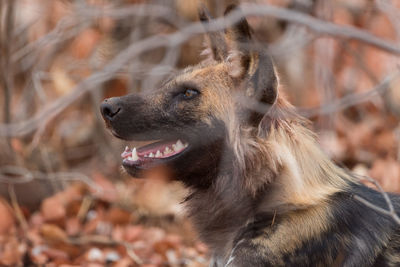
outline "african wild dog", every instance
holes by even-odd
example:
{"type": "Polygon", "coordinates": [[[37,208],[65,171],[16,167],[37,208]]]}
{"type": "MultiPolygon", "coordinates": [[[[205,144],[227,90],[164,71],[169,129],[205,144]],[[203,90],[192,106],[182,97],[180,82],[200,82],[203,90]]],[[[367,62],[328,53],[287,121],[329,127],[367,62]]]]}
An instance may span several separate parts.
{"type": "MultiPolygon", "coordinates": [[[[168,168],[174,178],[182,182],[190,191],[185,203],[202,239],[213,251],[212,266],[400,266],[400,238],[399,226],[390,218],[371,209],[354,199],[354,195],[358,195],[382,207],[387,207],[381,194],[360,184],[357,179],[331,162],[319,147],[312,132],[307,129],[308,122],[296,114],[293,108],[278,92],[278,81],[271,58],[254,45],[246,18],[222,32],[208,34],[209,47],[207,59],[196,66],[187,68],[157,90],[106,99],[101,106],[101,111],[107,125],[114,135],[122,139],[143,141],[158,140],[140,148],[126,149],[123,155],[123,166],[133,177],[140,177],[148,170],[161,166],[168,168]]],[[[209,16],[203,10],[199,16],[206,26],[209,16]]],[[[395,207],[399,206],[398,197],[391,194],[395,207]]],[[[230,6],[227,11],[235,10],[234,6],[230,6]]]]}

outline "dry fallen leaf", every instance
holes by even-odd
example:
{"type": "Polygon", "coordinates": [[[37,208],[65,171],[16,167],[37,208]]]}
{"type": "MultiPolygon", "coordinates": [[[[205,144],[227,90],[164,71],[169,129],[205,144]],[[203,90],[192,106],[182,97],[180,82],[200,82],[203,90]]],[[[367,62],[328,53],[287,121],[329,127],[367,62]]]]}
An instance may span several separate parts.
{"type": "Polygon", "coordinates": [[[116,202],[118,198],[118,193],[116,189],[114,184],[102,174],[98,172],[94,172],[92,176],[93,182],[97,184],[102,190],[101,192],[97,192],[92,189],[94,188],[90,188],[95,196],[104,201],[109,202],[116,202]]]}
{"type": "Polygon", "coordinates": [[[0,218],[1,216],[0,225],[0,235],[7,233],[15,224],[15,220],[12,208],[10,206],[4,199],[0,197],[0,218]]]}
{"type": "Polygon", "coordinates": [[[398,161],[389,158],[387,159],[379,159],[375,161],[369,173],[371,177],[377,180],[385,191],[394,192],[400,192],[400,165],[398,161]]]}
{"type": "Polygon", "coordinates": [[[40,232],[43,237],[47,242],[52,243],[63,243],[67,242],[68,237],[64,230],[57,226],[58,225],[50,224],[43,224],[40,229],[40,232]]]}
{"type": "Polygon", "coordinates": [[[108,221],[115,225],[120,224],[127,224],[131,221],[131,217],[132,217],[131,213],[118,207],[113,206],[113,207],[110,208],[106,214],[105,217],[108,221]]]}
{"type": "Polygon", "coordinates": [[[56,221],[65,218],[66,214],[66,210],[64,202],[60,195],[55,195],[53,196],[45,199],[42,203],[41,208],[41,212],[45,221],[56,221]]]}
{"type": "Polygon", "coordinates": [[[0,253],[0,264],[3,264],[7,266],[15,266],[21,263],[22,259],[22,255],[24,254],[26,250],[26,246],[18,241],[14,236],[6,241],[0,253]]]}

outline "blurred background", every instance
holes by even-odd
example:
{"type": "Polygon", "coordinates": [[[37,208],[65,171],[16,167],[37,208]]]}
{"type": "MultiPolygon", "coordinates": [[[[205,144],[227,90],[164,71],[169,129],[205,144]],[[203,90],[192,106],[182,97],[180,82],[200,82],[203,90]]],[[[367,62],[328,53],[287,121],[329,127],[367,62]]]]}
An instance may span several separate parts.
{"type": "MultiPolygon", "coordinates": [[[[162,173],[153,173],[145,180],[136,180],[127,176],[120,168],[120,155],[127,143],[115,138],[106,130],[99,111],[99,105],[104,98],[156,88],[166,75],[202,61],[203,35],[190,33],[188,26],[198,22],[197,9],[200,2],[204,3],[215,17],[220,17],[230,0],[1,0],[0,6],[0,265],[13,266],[60,266],[207,266],[209,257],[207,249],[198,239],[180,204],[186,193],[180,184],[166,180],[162,173]]],[[[286,95],[302,114],[311,120],[323,149],[338,164],[359,174],[375,178],[386,191],[400,192],[400,67],[400,1],[391,0],[256,0],[242,1],[244,13],[250,5],[263,5],[258,14],[248,13],[247,17],[256,37],[273,56],[286,95]]]]}

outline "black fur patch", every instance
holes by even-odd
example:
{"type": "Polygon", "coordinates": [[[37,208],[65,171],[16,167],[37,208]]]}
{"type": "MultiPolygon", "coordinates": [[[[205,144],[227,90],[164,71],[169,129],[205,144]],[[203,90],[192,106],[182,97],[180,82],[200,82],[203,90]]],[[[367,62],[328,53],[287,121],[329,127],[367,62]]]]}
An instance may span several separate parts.
{"type": "MultiPolygon", "coordinates": [[[[286,215],[279,216],[272,214],[258,214],[255,220],[242,229],[235,239],[234,244],[234,266],[291,266],[295,267],[328,266],[398,266],[396,265],[388,265],[388,253],[399,253],[400,244],[399,235],[399,226],[389,217],[381,214],[367,207],[352,196],[358,195],[372,202],[381,207],[385,208],[386,204],[382,195],[378,192],[360,184],[352,184],[349,191],[335,194],[329,201],[331,213],[327,230],[318,234],[307,240],[303,240],[300,246],[288,253],[273,254],[267,248],[262,246],[260,240],[256,243],[251,240],[269,239],[286,215]]],[[[399,205],[399,195],[390,195],[397,208],[399,205]]],[[[282,241],[287,237],[282,236],[282,241]]]]}

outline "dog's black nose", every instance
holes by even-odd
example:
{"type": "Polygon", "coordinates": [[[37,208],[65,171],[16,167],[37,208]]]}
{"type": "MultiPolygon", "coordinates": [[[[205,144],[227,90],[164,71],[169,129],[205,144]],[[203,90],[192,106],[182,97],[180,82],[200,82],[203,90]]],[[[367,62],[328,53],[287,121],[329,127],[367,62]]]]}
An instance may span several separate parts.
{"type": "Polygon", "coordinates": [[[113,103],[116,102],[111,100],[113,99],[105,99],[101,105],[100,107],[101,113],[104,119],[108,121],[112,121],[115,116],[120,112],[121,108],[117,103],[113,103]]]}

